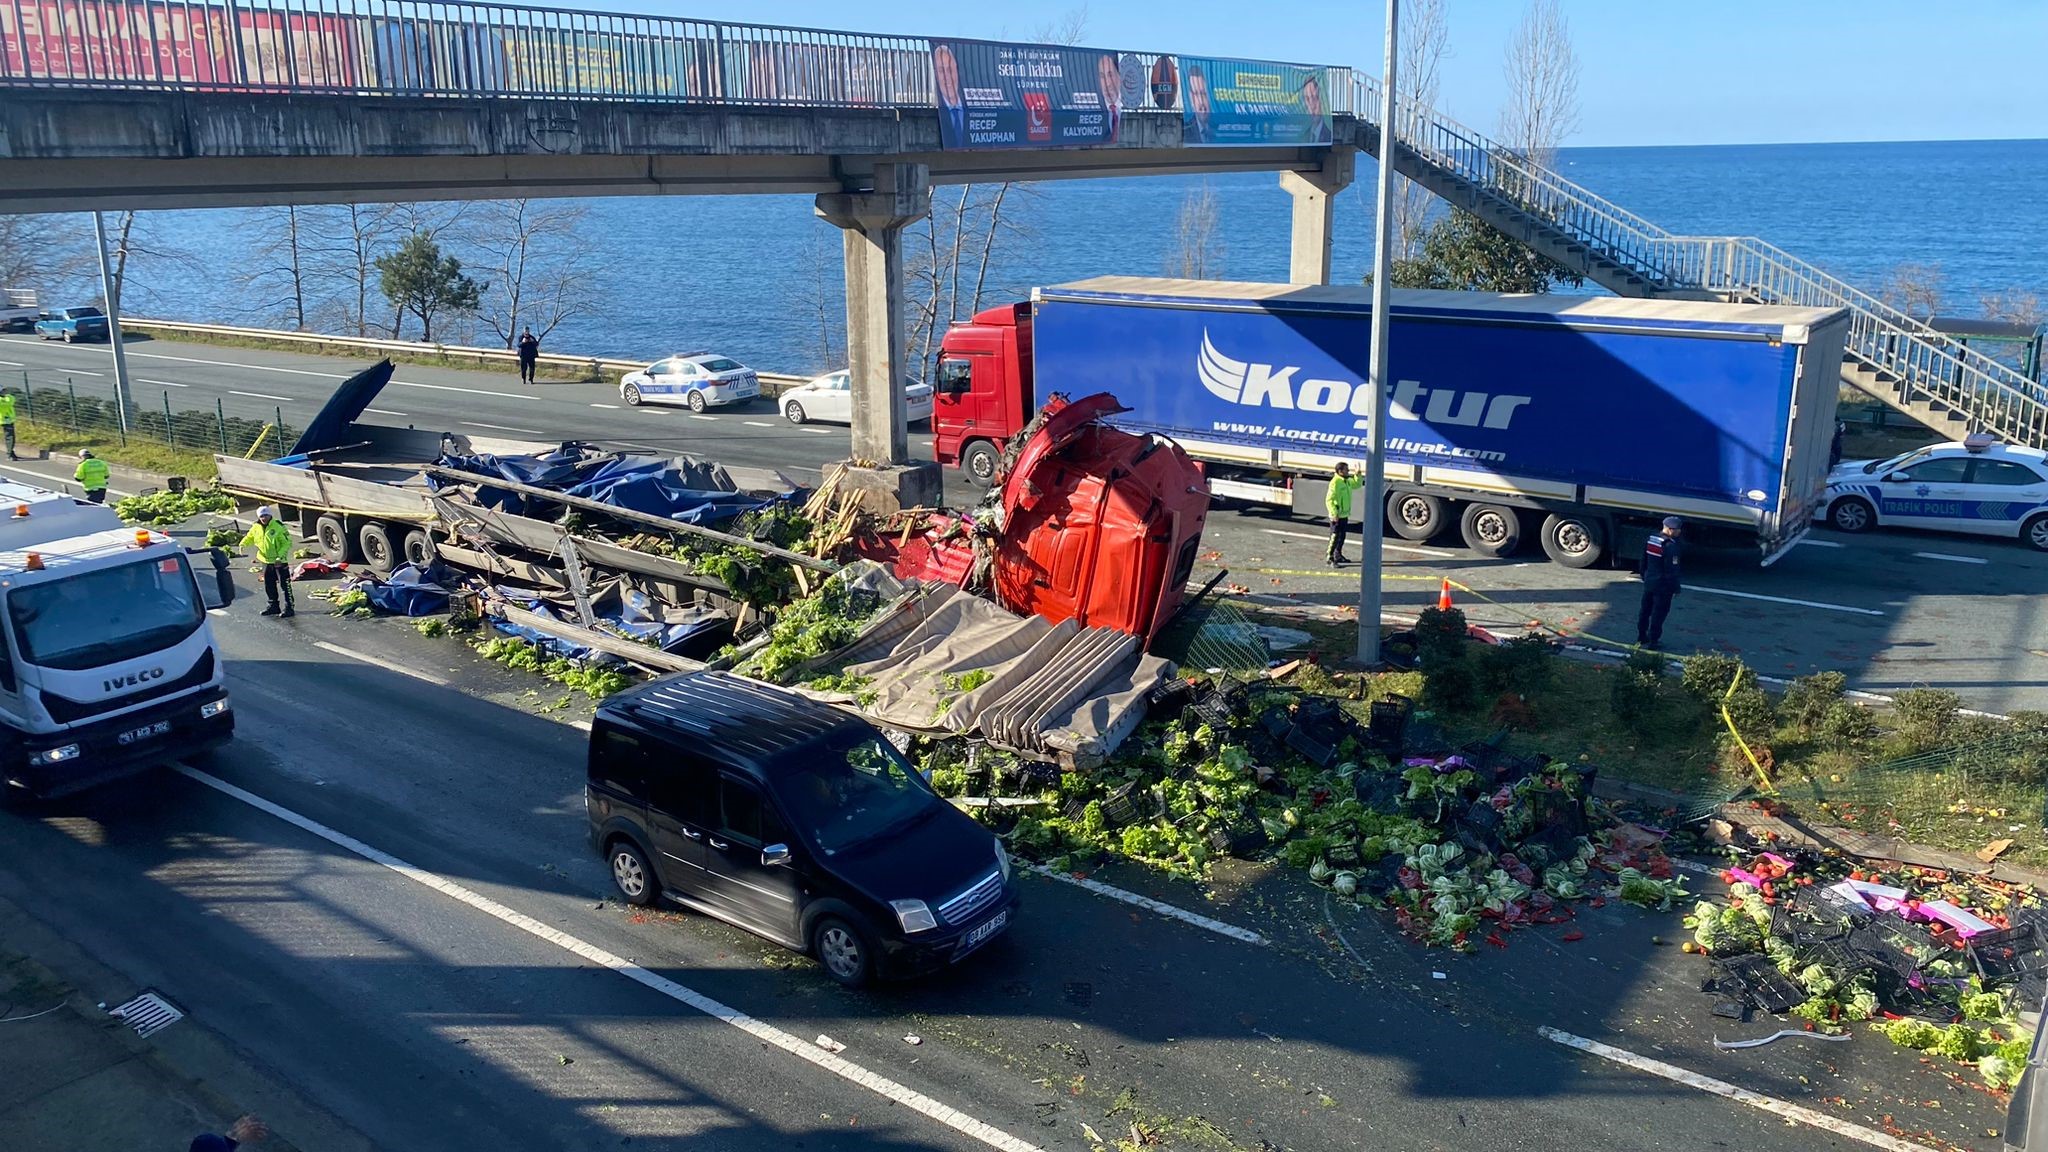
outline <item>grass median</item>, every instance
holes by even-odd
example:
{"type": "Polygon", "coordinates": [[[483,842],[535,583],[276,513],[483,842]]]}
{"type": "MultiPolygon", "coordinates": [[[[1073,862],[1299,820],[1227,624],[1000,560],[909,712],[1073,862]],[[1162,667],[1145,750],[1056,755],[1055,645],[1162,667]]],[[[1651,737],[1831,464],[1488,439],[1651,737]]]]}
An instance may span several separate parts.
{"type": "MultiPolygon", "coordinates": [[[[239,336],[155,327],[142,322],[124,321],[124,331],[149,335],[151,339],[183,343],[279,351],[352,359],[370,363],[387,358],[399,364],[499,373],[517,377],[516,365],[492,358],[423,349],[416,352],[363,348],[288,339],[239,336]]],[[[599,368],[594,362],[579,366],[539,363],[536,374],[539,379],[562,383],[603,382],[616,383],[621,373],[599,368]]]]}
{"type": "Polygon", "coordinates": [[[218,475],[212,453],[188,449],[135,435],[127,436],[125,444],[120,433],[106,433],[91,429],[73,431],[63,426],[22,419],[17,422],[18,451],[41,449],[54,453],[75,454],[82,449],[89,449],[112,465],[158,475],[181,476],[197,481],[211,480],[218,475]]]}

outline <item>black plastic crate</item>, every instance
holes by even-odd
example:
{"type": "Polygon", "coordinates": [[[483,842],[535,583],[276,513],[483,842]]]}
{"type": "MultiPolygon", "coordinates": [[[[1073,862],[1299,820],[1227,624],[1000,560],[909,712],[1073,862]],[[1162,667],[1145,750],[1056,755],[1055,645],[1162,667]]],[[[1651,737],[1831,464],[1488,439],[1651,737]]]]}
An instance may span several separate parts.
{"type": "Polygon", "coordinates": [[[1848,936],[1852,945],[1876,955],[1890,967],[1901,973],[1913,973],[1947,951],[1932,941],[1926,925],[1909,922],[1895,916],[1877,916],[1856,926],[1848,936]]]}
{"type": "Polygon", "coordinates": [[[1256,819],[1240,818],[1213,826],[1206,835],[1210,845],[1218,851],[1234,858],[1249,859],[1256,855],[1268,845],[1269,841],[1263,826],[1256,819]]]}
{"type": "Polygon", "coordinates": [[[1383,751],[1398,752],[1402,747],[1414,710],[1414,700],[1397,694],[1371,703],[1367,731],[1367,740],[1370,746],[1383,751]]]}
{"type": "Polygon", "coordinates": [[[1187,712],[1215,728],[1227,728],[1236,723],[1247,707],[1248,693],[1244,685],[1229,681],[1219,681],[1210,691],[1202,695],[1188,707],[1187,712]]]}
{"type": "Polygon", "coordinates": [[[1298,722],[1286,732],[1285,745],[1306,761],[1318,767],[1328,767],[1336,758],[1338,749],[1336,743],[1320,737],[1298,722]]]}
{"type": "Polygon", "coordinates": [[[1369,810],[1385,815],[1398,814],[1404,803],[1408,787],[1407,782],[1397,775],[1362,770],[1353,780],[1354,795],[1369,810]]]}
{"type": "Polygon", "coordinates": [[[1197,696],[1197,687],[1193,682],[1180,678],[1174,678],[1152,689],[1147,695],[1147,718],[1168,721],[1178,718],[1197,696]]]}
{"type": "Polygon", "coordinates": [[[1277,739],[1283,738],[1293,726],[1293,716],[1286,707],[1274,706],[1265,710],[1259,717],[1259,726],[1268,735],[1277,739]]]}
{"type": "Polygon", "coordinates": [[[1723,969],[1740,982],[1744,996],[1761,1010],[1776,1015],[1785,1013],[1809,998],[1803,987],[1781,973],[1769,958],[1757,953],[1720,960],[1723,969]]]}
{"type": "Polygon", "coordinates": [[[1969,941],[1967,950],[1979,976],[1986,985],[1999,985],[2019,982],[2025,977],[2048,971],[2048,954],[2044,954],[2040,937],[2032,922],[2024,922],[2016,926],[1978,934],[1969,941]]]}
{"type": "Polygon", "coordinates": [[[1102,800],[1101,809],[1105,827],[1111,829],[1121,828],[1135,823],[1149,816],[1150,802],[1149,795],[1142,793],[1136,784],[1125,784],[1112,791],[1102,800]]]}

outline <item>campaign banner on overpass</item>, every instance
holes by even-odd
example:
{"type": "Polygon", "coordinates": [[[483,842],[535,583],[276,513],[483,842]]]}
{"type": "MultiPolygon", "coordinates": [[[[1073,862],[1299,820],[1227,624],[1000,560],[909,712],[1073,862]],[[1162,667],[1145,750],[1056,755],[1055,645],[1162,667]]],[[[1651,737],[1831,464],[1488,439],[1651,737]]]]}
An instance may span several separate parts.
{"type": "Polygon", "coordinates": [[[1332,139],[1332,118],[1326,98],[1328,79],[1326,69],[1272,63],[1184,56],[1180,57],[1184,143],[1193,146],[1277,146],[1328,145],[1332,139]]]}
{"type": "Polygon", "coordinates": [[[1056,148],[1111,144],[1116,141],[1123,111],[1124,73],[1118,53],[1067,47],[935,39],[930,50],[944,149],[1056,148]]]}
{"type": "Polygon", "coordinates": [[[0,76],[18,74],[39,79],[209,83],[235,80],[234,44],[226,8],[144,3],[109,3],[86,5],[43,0],[0,3],[0,76]]]}

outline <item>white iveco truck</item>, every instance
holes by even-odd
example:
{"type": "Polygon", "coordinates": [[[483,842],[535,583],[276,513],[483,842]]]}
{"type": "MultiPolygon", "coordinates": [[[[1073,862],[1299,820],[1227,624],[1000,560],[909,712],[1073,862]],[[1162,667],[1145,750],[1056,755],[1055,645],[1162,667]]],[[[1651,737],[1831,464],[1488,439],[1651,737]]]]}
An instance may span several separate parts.
{"type": "Polygon", "coordinates": [[[233,587],[224,552],[186,549],[164,533],[124,526],[112,509],[20,483],[0,482],[0,696],[0,799],[55,797],[218,745],[232,734],[233,723],[222,665],[206,611],[232,601],[233,587]]]}

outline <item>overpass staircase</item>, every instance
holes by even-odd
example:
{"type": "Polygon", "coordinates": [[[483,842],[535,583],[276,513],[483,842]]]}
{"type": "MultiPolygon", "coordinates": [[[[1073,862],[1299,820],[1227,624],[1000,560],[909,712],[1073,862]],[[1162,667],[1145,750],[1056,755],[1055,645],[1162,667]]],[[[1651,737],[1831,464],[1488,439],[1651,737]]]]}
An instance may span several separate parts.
{"type": "MultiPolygon", "coordinates": [[[[1534,250],[1619,295],[1840,308],[1851,313],[1841,379],[1951,440],[1982,430],[2019,445],[2048,449],[2048,392],[2021,372],[1968,348],[1902,311],[1756,238],[1677,236],[1426,106],[1405,99],[1396,104],[1395,171],[1534,250]]],[[[1355,76],[1356,112],[1362,122],[1378,118],[1379,80],[1355,76]]],[[[1377,156],[1383,133],[1367,136],[1377,156]]]]}

